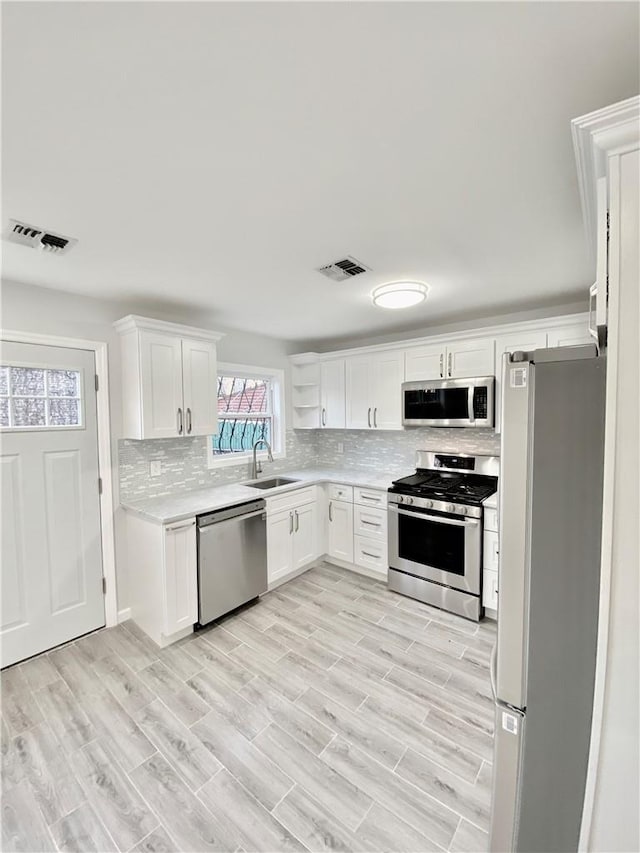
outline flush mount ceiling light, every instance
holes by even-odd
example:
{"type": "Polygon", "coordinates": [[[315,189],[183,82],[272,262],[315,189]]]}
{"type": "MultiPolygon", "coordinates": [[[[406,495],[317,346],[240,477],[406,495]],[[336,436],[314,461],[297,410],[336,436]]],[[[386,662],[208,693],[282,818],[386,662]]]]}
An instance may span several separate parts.
{"type": "Polygon", "coordinates": [[[371,294],[373,303],[378,306],[389,309],[397,309],[404,308],[416,305],[422,302],[426,299],[428,291],[428,286],[424,283],[412,281],[399,281],[385,284],[375,288],[371,294]]]}

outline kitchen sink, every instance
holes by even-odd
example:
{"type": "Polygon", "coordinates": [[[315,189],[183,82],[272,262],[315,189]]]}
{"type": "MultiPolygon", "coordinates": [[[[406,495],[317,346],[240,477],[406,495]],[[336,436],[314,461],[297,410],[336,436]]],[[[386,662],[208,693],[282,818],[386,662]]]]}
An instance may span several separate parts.
{"type": "Polygon", "coordinates": [[[289,484],[297,482],[300,480],[282,477],[276,477],[268,479],[244,484],[246,487],[255,488],[263,490],[270,489],[289,484]]]}

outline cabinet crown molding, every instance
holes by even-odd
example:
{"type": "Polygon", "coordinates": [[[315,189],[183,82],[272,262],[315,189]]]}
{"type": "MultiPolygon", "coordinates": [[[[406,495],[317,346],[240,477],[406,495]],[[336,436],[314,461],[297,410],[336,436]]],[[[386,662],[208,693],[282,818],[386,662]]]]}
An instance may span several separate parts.
{"type": "Polygon", "coordinates": [[[136,330],[147,330],[174,336],[218,342],[226,334],[211,330],[145,317],[138,315],[132,314],[124,317],[112,324],[119,334],[124,334],[136,330]]]}
{"type": "Polygon", "coordinates": [[[607,155],[627,146],[638,147],[640,124],[640,96],[635,96],[625,100],[576,118],[571,122],[574,151],[576,160],[581,203],[588,245],[593,261],[596,257],[597,215],[596,183],[598,178],[607,176],[607,155]]]}

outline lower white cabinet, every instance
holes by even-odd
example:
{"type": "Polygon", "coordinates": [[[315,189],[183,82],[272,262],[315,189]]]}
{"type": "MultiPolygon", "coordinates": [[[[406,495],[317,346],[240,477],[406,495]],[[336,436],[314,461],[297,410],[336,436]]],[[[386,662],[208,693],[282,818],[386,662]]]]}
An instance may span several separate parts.
{"type": "MultiPolygon", "coordinates": [[[[318,555],[317,531],[318,527],[317,515],[318,511],[317,503],[314,501],[293,506],[289,509],[281,510],[269,515],[269,505],[267,509],[267,545],[268,581],[270,585],[313,561],[318,555]]],[[[296,496],[294,492],[289,494],[296,496]]]]}
{"type": "Polygon", "coordinates": [[[328,535],[327,552],[328,556],[343,561],[352,563],[354,555],[353,528],[353,504],[343,501],[329,500],[328,509],[328,535]]]}
{"type": "Polygon", "coordinates": [[[371,570],[386,577],[388,568],[387,539],[377,539],[368,538],[356,535],[354,538],[354,564],[371,570]]]}
{"type": "Polygon", "coordinates": [[[165,525],[157,524],[127,512],[127,526],[131,608],[131,617],[159,646],[165,646],[190,632],[198,619],[196,524],[195,518],[165,525]]]}
{"type": "Polygon", "coordinates": [[[498,606],[498,571],[485,570],[483,574],[483,606],[497,612],[498,606]]]}

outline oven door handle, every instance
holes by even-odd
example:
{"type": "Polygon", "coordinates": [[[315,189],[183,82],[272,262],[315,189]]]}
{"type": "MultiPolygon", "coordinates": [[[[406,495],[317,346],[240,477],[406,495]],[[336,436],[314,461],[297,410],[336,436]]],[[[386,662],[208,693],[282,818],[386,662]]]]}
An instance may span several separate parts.
{"type": "Polygon", "coordinates": [[[399,515],[405,515],[411,517],[416,517],[425,518],[432,522],[463,527],[471,527],[479,525],[480,519],[470,518],[463,520],[454,519],[449,517],[442,517],[422,512],[411,511],[404,508],[401,509],[394,505],[389,505],[389,511],[393,512],[399,515]]]}

